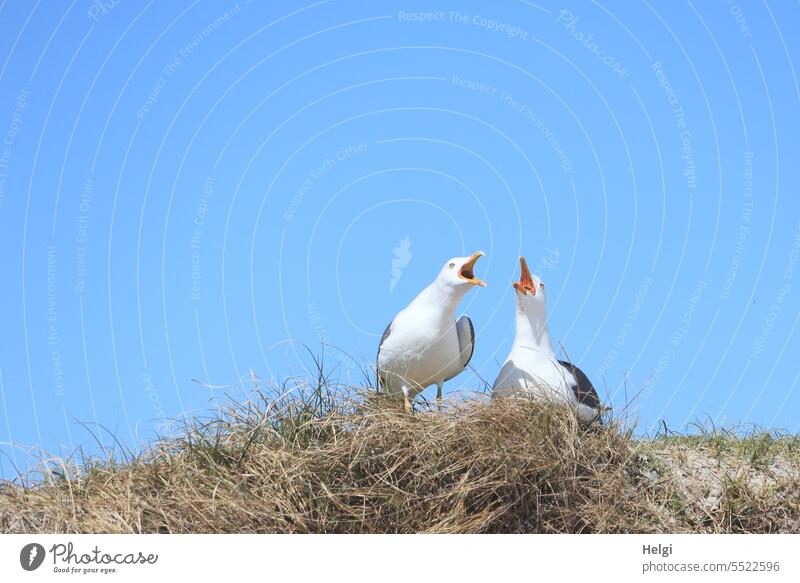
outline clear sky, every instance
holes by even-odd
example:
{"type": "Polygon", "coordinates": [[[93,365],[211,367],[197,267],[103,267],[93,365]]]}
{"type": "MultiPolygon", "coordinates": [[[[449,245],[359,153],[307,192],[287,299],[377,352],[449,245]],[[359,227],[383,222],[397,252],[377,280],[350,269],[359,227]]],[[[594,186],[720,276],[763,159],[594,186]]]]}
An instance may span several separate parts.
{"type": "MultiPolygon", "coordinates": [[[[726,1],[698,2],[368,2],[120,2],[0,0],[0,246],[2,262],[0,359],[2,474],[27,463],[27,453],[10,444],[66,452],[91,440],[81,423],[102,424],[128,444],[146,441],[163,420],[203,412],[225,390],[202,387],[234,385],[251,371],[265,380],[305,374],[310,362],[302,346],[321,353],[342,381],[361,379],[346,353],[363,362],[373,359],[382,330],[451,257],[486,251],[475,271],[489,286],[469,292],[460,308],[474,321],[478,341],[471,364],[491,383],[511,346],[514,305],[511,286],[522,253],[549,287],[551,333],[617,410],[636,393],[641,430],[653,429],[662,420],[677,430],[696,419],[800,430],[800,280],[800,184],[798,3],[726,1]]],[[[446,384],[445,391],[479,386],[470,370],[446,384]]]]}

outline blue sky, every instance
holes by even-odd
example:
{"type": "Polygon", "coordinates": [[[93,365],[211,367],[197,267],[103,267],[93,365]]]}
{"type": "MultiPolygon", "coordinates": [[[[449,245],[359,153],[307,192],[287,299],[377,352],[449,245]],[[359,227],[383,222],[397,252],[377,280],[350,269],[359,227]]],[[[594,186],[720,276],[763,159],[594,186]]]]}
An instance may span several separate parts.
{"type": "MultiPolygon", "coordinates": [[[[79,422],[102,424],[128,444],[146,441],[165,419],[204,412],[224,390],[204,387],[233,385],[250,373],[276,381],[306,372],[310,363],[302,345],[324,354],[342,382],[361,376],[344,352],[363,362],[373,358],[380,334],[393,315],[433,278],[447,258],[485,250],[476,272],[490,285],[470,292],[460,308],[476,324],[475,370],[491,383],[511,345],[517,256],[523,253],[549,287],[551,334],[618,410],[634,393],[642,431],[664,420],[675,429],[695,419],[759,424],[794,431],[799,429],[800,203],[798,199],[798,41],[792,30],[800,11],[796,3],[724,2],[342,2],[27,2],[0,2],[0,235],[4,273],[0,291],[3,475],[29,463],[26,446],[64,453],[91,440],[79,422]]],[[[446,384],[446,391],[479,386],[471,371],[446,384]]]]}

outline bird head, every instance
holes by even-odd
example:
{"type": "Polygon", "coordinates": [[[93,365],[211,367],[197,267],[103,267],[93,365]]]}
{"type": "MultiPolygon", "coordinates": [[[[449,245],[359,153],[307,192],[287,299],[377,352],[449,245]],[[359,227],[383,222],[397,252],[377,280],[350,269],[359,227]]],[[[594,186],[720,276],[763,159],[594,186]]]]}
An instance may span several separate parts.
{"type": "Polygon", "coordinates": [[[478,251],[468,257],[456,257],[451,259],[443,266],[438,279],[442,282],[453,287],[466,287],[474,285],[478,286],[485,287],[485,282],[475,277],[474,270],[474,266],[478,259],[484,255],[483,251],[478,251]]]}
{"type": "Polygon", "coordinates": [[[527,311],[532,310],[537,308],[544,309],[546,305],[546,300],[545,287],[541,280],[536,276],[531,274],[528,268],[525,258],[521,256],[519,257],[521,272],[519,281],[512,284],[516,292],[516,300],[518,305],[527,311]]]}

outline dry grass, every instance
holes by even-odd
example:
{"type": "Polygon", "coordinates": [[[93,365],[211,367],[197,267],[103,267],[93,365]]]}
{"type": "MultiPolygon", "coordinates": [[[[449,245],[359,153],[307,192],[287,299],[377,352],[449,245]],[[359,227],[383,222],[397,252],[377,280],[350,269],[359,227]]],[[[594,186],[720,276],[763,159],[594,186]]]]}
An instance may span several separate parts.
{"type": "Polygon", "coordinates": [[[717,432],[696,437],[673,436],[646,440],[634,439],[631,429],[613,421],[583,429],[567,409],[539,404],[469,400],[450,404],[444,412],[425,410],[405,416],[383,399],[321,385],[282,396],[260,393],[256,402],[236,403],[212,419],[190,421],[178,438],[161,440],[145,453],[123,463],[99,460],[76,467],[53,465],[38,484],[8,483],[0,486],[0,532],[172,532],[387,533],[405,532],[475,533],[648,532],[800,532],[800,440],[760,433],[745,437],[717,432]]]}

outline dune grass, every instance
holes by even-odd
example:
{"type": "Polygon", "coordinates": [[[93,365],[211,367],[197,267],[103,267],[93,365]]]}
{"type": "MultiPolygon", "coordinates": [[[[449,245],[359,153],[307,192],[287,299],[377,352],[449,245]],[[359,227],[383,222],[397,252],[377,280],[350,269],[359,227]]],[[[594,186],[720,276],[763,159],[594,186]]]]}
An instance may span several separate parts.
{"type": "Polygon", "coordinates": [[[77,466],[51,459],[37,483],[8,482],[0,486],[0,532],[183,533],[228,532],[293,533],[437,533],[800,532],[800,438],[757,431],[749,434],[703,428],[688,435],[662,434],[650,439],[635,438],[631,424],[614,419],[583,429],[567,408],[528,402],[490,402],[485,398],[448,400],[443,411],[423,406],[411,416],[400,412],[396,404],[369,391],[337,386],[322,376],[311,387],[301,383],[289,390],[257,390],[247,402],[230,401],[210,418],[185,421],[176,437],[161,439],[136,456],[90,460],[77,466]]]}

